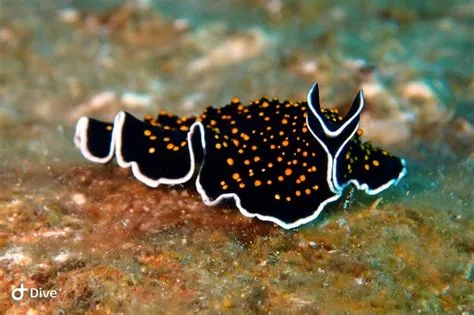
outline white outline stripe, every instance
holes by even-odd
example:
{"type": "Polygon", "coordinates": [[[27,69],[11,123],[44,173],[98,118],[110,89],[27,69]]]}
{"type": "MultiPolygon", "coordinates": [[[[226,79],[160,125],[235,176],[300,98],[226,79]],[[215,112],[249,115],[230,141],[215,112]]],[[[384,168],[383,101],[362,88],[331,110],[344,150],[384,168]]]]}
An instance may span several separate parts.
{"type": "Polygon", "coordinates": [[[307,116],[306,119],[306,123],[307,127],[310,131],[310,132],[313,136],[318,142],[324,150],[326,152],[328,161],[327,170],[327,182],[332,192],[337,194],[341,194],[341,190],[339,190],[335,187],[333,182],[332,179],[333,163],[333,159],[331,153],[330,153],[328,148],[325,144],[316,134],[311,127],[309,123],[309,116],[307,116]]]}
{"type": "Polygon", "coordinates": [[[341,187],[343,189],[351,183],[355,185],[357,189],[361,190],[368,194],[369,195],[374,195],[379,193],[383,191],[393,185],[397,186],[399,182],[407,173],[406,162],[404,159],[400,159],[403,166],[403,168],[396,179],[393,179],[375,189],[370,189],[368,185],[366,183],[360,184],[357,180],[353,179],[347,182],[348,183],[341,187]]]}
{"type": "Polygon", "coordinates": [[[214,206],[218,204],[225,199],[234,199],[235,204],[239,210],[241,214],[247,217],[252,218],[256,218],[262,221],[267,221],[272,222],[276,224],[285,229],[292,229],[308,223],[316,219],[324,209],[327,204],[336,200],[340,198],[341,194],[336,194],[320,203],[318,207],[313,214],[307,217],[296,220],[295,222],[289,223],[284,222],[277,218],[270,216],[266,215],[262,215],[258,213],[249,213],[246,209],[242,207],[240,197],[235,193],[220,194],[215,200],[210,200],[200,182],[200,175],[197,176],[196,182],[196,186],[197,190],[200,194],[204,203],[208,206],[214,206]]]}
{"type": "Polygon", "coordinates": [[[126,113],[122,111],[115,116],[114,123],[113,137],[115,140],[115,154],[117,162],[120,167],[125,168],[131,167],[133,175],[139,180],[149,186],[155,188],[162,184],[173,185],[182,184],[188,181],[192,176],[194,172],[195,168],[195,159],[194,154],[190,140],[190,132],[187,136],[190,159],[190,168],[187,174],[181,178],[175,179],[170,179],[162,177],[156,180],[150,178],[145,175],[141,172],[138,164],[136,161],[126,162],[121,154],[122,144],[122,131],[123,127],[126,117],[126,113]]]}
{"type": "Polygon", "coordinates": [[[114,142],[114,138],[113,133],[110,145],[109,153],[105,158],[100,158],[95,156],[89,151],[88,146],[88,139],[87,134],[89,123],[89,118],[85,117],[81,117],[78,121],[76,125],[75,133],[74,138],[74,143],[76,147],[80,149],[81,154],[87,159],[93,162],[98,163],[104,164],[108,162],[112,159],[114,152],[115,145],[114,142]]]}
{"type": "Polygon", "coordinates": [[[332,180],[337,190],[341,191],[348,185],[342,186],[340,186],[337,180],[337,159],[340,153],[347,144],[353,137],[359,128],[360,124],[359,122],[356,127],[352,133],[350,135],[342,144],[336,152],[334,159],[332,174],[332,180]]]}

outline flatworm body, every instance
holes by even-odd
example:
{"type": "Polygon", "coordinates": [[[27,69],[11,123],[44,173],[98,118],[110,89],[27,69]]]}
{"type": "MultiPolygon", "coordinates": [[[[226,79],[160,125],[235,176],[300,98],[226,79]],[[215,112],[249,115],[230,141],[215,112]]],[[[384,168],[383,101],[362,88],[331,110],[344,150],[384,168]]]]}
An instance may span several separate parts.
{"type": "Polygon", "coordinates": [[[286,229],[294,228],[314,220],[328,203],[335,201],[341,196],[344,188],[351,184],[369,194],[376,194],[396,183],[406,174],[405,161],[361,139],[362,131],[359,127],[361,112],[364,106],[363,93],[359,92],[346,116],[342,118],[336,109],[320,108],[318,87],[316,83],[308,93],[308,100],[296,103],[275,99],[262,98],[244,106],[237,98],[232,99],[231,103],[221,108],[208,107],[199,117],[179,117],[162,112],[155,118],[149,115],[142,121],[125,112],[118,113],[112,124],[84,117],[78,121],[74,140],[84,157],[96,163],[109,163],[114,156],[120,167],[130,167],[135,177],[149,186],[156,187],[161,184],[175,185],[187,182],[197,173],[196,187],[206,205],[214,205],[225,199],[233,198],[241,213],[247,216],[273,222],[286,229]]]}

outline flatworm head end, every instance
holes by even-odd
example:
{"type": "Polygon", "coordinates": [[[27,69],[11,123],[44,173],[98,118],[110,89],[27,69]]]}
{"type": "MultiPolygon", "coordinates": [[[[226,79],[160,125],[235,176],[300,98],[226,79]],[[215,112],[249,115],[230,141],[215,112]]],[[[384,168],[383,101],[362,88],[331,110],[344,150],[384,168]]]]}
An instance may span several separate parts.
{"type": "Polygon", "coordinates": [[[313,135],[323,147],[329,156],[328,168],[332,173],[327,175],[328,181],[335,192],[341,192],[347,185],[352,184],[357,188],[371,195],[376,194],[399,182],[401,178],[405,176],[407,172],[405,160],[393,155],[388,151],[373,145],[369,142],[364,142],[359,132],[360,116],[364,106],[363,90],[357,94],[350,109],[344,118],[338,116],[336,110],[320,108],[318,85],[314,84],[308,94],[308,102],[310,110],[307,117],[307,123],[310,130],[313,135]]]}

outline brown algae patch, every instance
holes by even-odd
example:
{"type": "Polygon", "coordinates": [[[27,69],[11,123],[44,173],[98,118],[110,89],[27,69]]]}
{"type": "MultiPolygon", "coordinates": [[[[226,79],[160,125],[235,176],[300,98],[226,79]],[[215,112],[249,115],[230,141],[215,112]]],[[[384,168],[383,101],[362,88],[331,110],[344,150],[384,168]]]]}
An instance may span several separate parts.
{"type": "Polygon", "coordinates": [[[377,208],[366,206],[355,206],[348,212],[328,210],[327,223],[318,223],[295,232],[282,230],[270,224],[257,222],[244,218],[231,206],[210,208],[203,205],[198,196],[185,187],[150,189],[130,178],[126,171],[115,168],[77,167],[67,170],[58,168],[50,173],[53,183],[36,193],[31,191],[32,185],[40,185],[41,176],[33,176],[35,182],[25,186],[26,191],[4,196],[0,214],[2,249],[0,256],[2,286],[7,292],[22,282],[32,287],[61,289],[56,300],[27,300],[14,304],[7,294],[2,296],[2,311],[26,310],[30,308],[47,310],[124,312],[189,311],[222,311],[251,312],[283,309],[295,312],[330,310],[372,312],[426,310],[436,309],[448,311],[468,302],[466,293],[472,288],[472,282],[466,281],[464,269],[468,264],[473,249],[469,246],[470,232],[460,238],[459,230],[467,231],[470,223],[459,221],[453,226],[444,225],[449,214],[417,209],[395,203],[380,203],[377,208]],[[19,198],[19,193],[25,193],[26,199],[19,198]]]}

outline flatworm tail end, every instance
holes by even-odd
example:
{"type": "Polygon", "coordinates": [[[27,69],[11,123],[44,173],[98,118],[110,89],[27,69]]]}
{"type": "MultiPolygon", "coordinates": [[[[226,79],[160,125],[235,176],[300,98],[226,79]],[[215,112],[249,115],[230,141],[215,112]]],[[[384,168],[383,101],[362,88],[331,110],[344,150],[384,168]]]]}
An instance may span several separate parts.
{"type": "Polygon", "coordinates": [[[96,163],[108,163],[112,159],[114,152],[114,139],[112,135],[113,124],[104,122],[90,118],[82,117],[77,122],[74,138],[75,146],[80,149],[82,155],[89,160],[96,163]]]}
{"type": "Polygon", "coordinates": [[[174,185],[186,182],[192,177],[195,167],[195,157],[193,151],[189,145],[187,132],[178,130],[173,128],[166,129],[159,126],[154,126],[146,123],[125,112],[119,112],[115,118],[114,122],[113,137],[115,141],[115,152],[118,165],[123,168],[131,167],[133,175],[139,180],[151,187],[156,187],[162,184],[174,185]]]}

